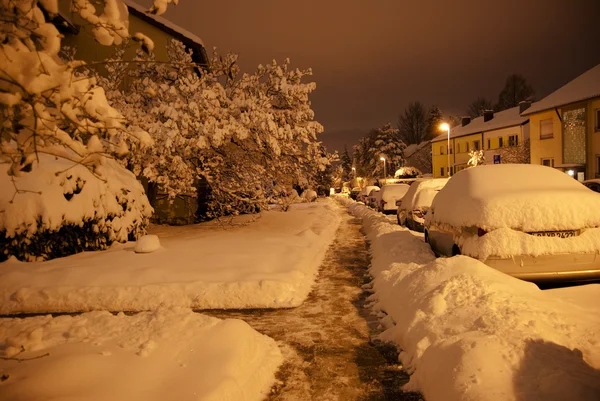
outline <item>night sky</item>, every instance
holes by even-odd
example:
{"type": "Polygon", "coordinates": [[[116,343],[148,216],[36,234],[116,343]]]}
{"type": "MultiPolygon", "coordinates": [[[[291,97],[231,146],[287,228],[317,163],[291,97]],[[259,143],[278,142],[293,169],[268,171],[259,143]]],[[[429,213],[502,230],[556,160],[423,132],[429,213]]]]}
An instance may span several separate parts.
{"type": "MultiPolygon", "coordinates": [[[[410,101],[418,100],[428,105],[437,104],[445,114],[464,115],[470,102],[481,95],[495,102],[507,76],[512,73],[523,74],[534,88],[538,100],[600,62],[600,0],[506,0],[502,1],[436,0],[310,0],[294,1],[272,0],[237,0],[221,1],[181,0],[179,5],[170,7],[164,17],[201,37],[209,51],[215,46],[222,52],[232,51],[240,55],[239,63],[243,71],[252,71],[259,64],[290,57],[293,67],[313,69],[317,89],[311,96],[316,119],[326,127],[320,138],[330,150],[342,150],[345,143],[350,147],[371,128],[390,121],[395,125],[399,114],[410,101]]],[[[149,5],[151,1],[137,0],[140,4],[149,5]]]]}

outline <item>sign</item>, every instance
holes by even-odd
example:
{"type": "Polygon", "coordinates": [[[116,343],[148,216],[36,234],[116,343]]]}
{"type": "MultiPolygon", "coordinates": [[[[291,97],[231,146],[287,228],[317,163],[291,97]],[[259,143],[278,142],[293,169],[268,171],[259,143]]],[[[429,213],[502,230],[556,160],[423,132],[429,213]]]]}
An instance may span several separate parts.
{"type": "Polygon", "coordinates": [[[497,154],[493,156],[493,163],[496,164],[500,164],[501,162],[501,155],[499,154],[497,154]]]}

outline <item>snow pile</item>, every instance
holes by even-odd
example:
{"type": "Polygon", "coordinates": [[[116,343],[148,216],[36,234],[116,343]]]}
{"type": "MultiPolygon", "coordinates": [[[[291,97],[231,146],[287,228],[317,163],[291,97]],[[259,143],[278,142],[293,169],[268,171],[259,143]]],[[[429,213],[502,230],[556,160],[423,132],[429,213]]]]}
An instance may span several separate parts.
{"type": "Polygon", "coordinates": [[[403,351],[399,358],[412,376],[405,389],[420,391],[428,401],[492,401],[501,400],[556,401],[569,399],[590,401],[600,399],[600,309],[597,300],[600,295],[600,284],[546,291],[539,290],[534,284],[522,281],[501,273],[472,258],[463,256],[435,259],[429,247],[406,230],[391,223],[362,205],[347,201],[353,214],[361,218],[371,245],[374,307],[387,313],[383,321],[388,329],[380,336],[384,340],[395,342],[403,351]]]}
{"type": "Polygon", "coordinates": [[[137,240],[134,250],[137,253],[149,253],[157,251],[160,247],[160,241],[157,235],[145,235],[137,240]]]}
{"type": "Polygon", "coordinates": [[[316,191],[309,189],[302,191],[301,199],[306,202],[312,202],[316,201],[318,197],[316,191]]]}
{"type": "Polygon", "coordinates": [[[421,191],[427,190],[434,191],[439,191],[445,186],[448,181],[448,178],[439,178],[437,179],[417,179],[410,187],[406,195],[402,198],[401,209],[409,211],[419,208],[423,209],[424,205],[428,208],[431,204],[435,195],[431,196],[431,191],[428,195],[421,198],[418,197],[421,191]]]}
{"type": "Polygon", "coordinates": [[[275,380],[275,373],[283,359],[274,340],[257,332],[241,320],[222,320],[195,313],[187,309],[160,309],[131,316],[106,312],[91,312],[76,316],[41,316],[22,319],[0,319],[0,373],[3,377],[0,387],[0,401],[52,399],[152,401],[197,399],[206,400],[262,400],[269,391],[275,380]]]}
{"type": "Polygon", "coordinates": [[[436,224],[449,224],[455,227],[468,227],[477,226],[488,231],[505,227],[527,232],[580,229],[590,227],[600,227],[600,196],[566,174],[555,169],[539,165],[485,165],[463,170],[453,176],[435,198],[431,209],[436,213],[429,213],[427,219],[436,224]]]}
{"type": "Polygon", "coordinates": [[[273,308],[298,306],[306,299],[330,244],[340,223],[339,210],[330,199],[321,202],[293,204],[288,212],[271,211],[262,213],[261,217],[249,215],[239,216],[229,225],[216,221],[182,227],[158,226],[153,233],[159,237],[162,248],[150,254],[136,253],[134,243],[115,245],[106,251],[87,252],[45,262],[23,263],[12,259],[0,264],[0,314],[86,311],[93,310],[137,311],[154,309],[160,306],[180,306],[198,309],[237,308],[273,308]]]}
{"type": "MultiPolygon", "coordinates": [[[[0,211],[0,237],[4,237],[6,242],[5,255],[14,255],[21,259],[29,259],[37,257],[48,258],[58,256],[49,250],[53,245],[46,244],[46,248],[37,251],[35,242],[43,242],[34,235],[52,234],[57,236],[48,240],[60,243],[59,235],[53,234],[65,226],[79,227],[88,235],[80,239],[87,242],[78,244],[80,249],[74,249],[72,253],[88,249],[103,249],[114,241],[123,242],[143,234],[152,211],[142,187],[133,174],[113,160],[106,158],[101,166],[96,167],[95,175],[87,168],[64,159],[45,154],[38,154],[39,162],[34,162],[33,170],[18,178],[18,187],[15,188],[7,171],[10,166],[6,164],[0,168],[0,211]]],[[[62,255],[66,253],[60,249],[53,252],[62,255]]],[[[59,244],[55,247],[65,246],[59,244]]]]}

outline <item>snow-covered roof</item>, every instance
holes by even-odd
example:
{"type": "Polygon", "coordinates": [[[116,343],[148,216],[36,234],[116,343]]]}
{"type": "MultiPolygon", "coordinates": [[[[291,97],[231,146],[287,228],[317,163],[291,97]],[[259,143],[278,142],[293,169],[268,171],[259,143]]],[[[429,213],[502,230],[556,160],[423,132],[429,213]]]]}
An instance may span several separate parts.
{"type": "Polygon", "coordinates": [[[526,115],[562,106],[596,97],[600,97],[600,63],[594,67],[579,76],[534,104],[521,114],[526,115]]]}
{"type": "Polygon", "coordinates": [[[128,7],[130,11],[134,11],[134,15],[139,16],[154,21],[163,27],[167,28],[183,36],[204,47],[204,44],[201,38],[196,35],[177,25],[160,16],[155,15],[148,12],[148,8],[140,5],[131,0],[122,0],[128,7]]]}
{"type": "MultiPolygon", "coordinates": [[[[478,133],[483,132],[487,132],[509,127],[521,125],[528,122],[529,118],[521,115],[519,105],[517,107],[494,113],[493,118],[486,122],[484,120],[483,116],[473,119],[466,126],[459,125],[451,128],[450,133],[450,137],[453,138],[478,133]]],[[[447,133],[444,133],[431,140],[433,142],[447,140],[447,133]]]]}
{"type": "Polygon", "coordinates": [[[548,166],[520,164],[496,164],[479,166],[463,170],[454,175],[433,201],[432,208],[435,212],[427,217],[434,224],[448,224],[455,227],[479,227],[489,231],[498,228],[507,228],[527,232],[566,230],[574,230],[591,227],[600,227],[600,195],[592,191],[565,173],[548,166]]]}
{"type": "Polygon", "coordinates": [[[418,144],[412,144],[408,146],[404,149],[404,157],[406,158],[411,156],[420,150],[431,142],[431,141],[427,140],[429,141],[424,141],[418,144]]]}

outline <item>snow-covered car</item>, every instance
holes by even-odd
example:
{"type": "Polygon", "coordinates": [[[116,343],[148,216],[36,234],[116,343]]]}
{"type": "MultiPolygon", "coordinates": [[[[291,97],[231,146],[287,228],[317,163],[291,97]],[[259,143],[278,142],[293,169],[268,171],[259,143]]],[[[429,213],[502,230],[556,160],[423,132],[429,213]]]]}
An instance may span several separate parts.
{"type": "Polygon", "coordinates": [[[354,200],[357,200],[357,197],[361,191],[362,190],[358,187],[354,187],[350,192],[350,198],[354,200]]]}
{"type": "Polygon", "coordinates": [[[583,184],[590,189],[596,192],[600,192],[600,179],[591,179],[583,181],[583,184]]]}
{"type": "Polygon", "coordinates": [[[379,202],[377,206],[378,210],[383,213],[393,213],[397,210],[396,202],[402,199],[409,190],[410,186],[406,184],[389,184],[382,187],[379,193],[379,202]]]}
{"type": "Polygon", "coordinates": [[[374,189],[370,191],[370,192],[365,203],[366,203],[366,205],[372,208],[377,208],[380,199],[380,189],[374,189]]]}
{"type": "Polygon", "coordinates": [[[366,204],[367,203],[367,199],[370,193],[373,189],[381,189],[377,186],[374,186],[370,185],[372,186],[367,186],[362,189],[357,196],[357,201],[362,202],[366,204]]]}
{"type": "Polygon", "coordinates": [[[398,225],[403,225],[412,230],[422,232],[424,228],[424,216],[429,208],[435,196],[446,184],[448,180],[447,178],[429,179],[420,178],[411,184],[409,190],[404,197],[396,209],[398,225]]]}
{"type": "Polygon", "coordinates": [[[425,218],[425,239],[438,255],[451,256],[461,254],[473,257],[498,270],[521,279],[540,282],[547,281],[576,281],[600,278],[600,196],[566,174],[553,168],[539,165],[500,164],[479,166],[463,170],[454,175],[436,196],[425,218]]]}

